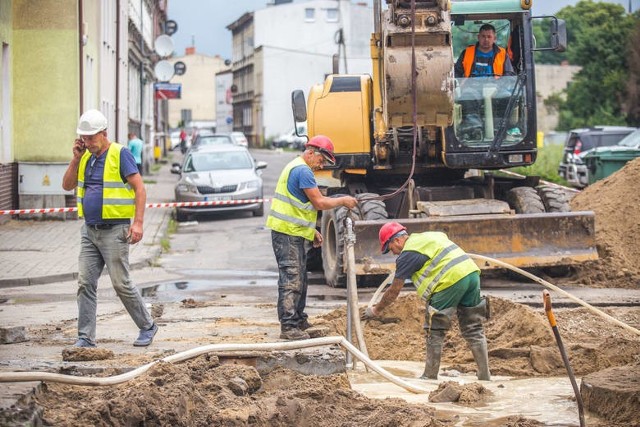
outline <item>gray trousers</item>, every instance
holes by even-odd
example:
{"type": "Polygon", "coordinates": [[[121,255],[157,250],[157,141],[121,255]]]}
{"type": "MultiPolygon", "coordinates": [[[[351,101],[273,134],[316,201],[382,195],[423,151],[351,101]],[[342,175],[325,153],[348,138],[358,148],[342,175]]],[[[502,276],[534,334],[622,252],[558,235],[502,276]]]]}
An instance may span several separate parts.
{"type": "Polygon", "coordinates": [[[78,337],[94,343],[96,335],[97,289],[98,280],[105,266],[111,279],[113,288],[136,325],[140,329],[148,329],[153,325],[153,321],[143,301],[139,291],[132,283],[129,273],[129,244],[126,239],[129,224],[114,225],[110,230],[95,230],[85,225],[81,228],[81,245],[79,259],[79,272],[77,297],[78,311],[78,337]]]}

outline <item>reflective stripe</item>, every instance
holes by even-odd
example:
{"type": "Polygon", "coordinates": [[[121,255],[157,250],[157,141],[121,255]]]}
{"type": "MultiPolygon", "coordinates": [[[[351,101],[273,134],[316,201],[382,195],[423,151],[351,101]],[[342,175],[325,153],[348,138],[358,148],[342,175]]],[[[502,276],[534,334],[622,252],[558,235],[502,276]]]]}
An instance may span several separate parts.
{"type": "Polygon", "coordinates": [[[109,198],[104,200],[108,200],[110,206],[111,205],[135,205],[135,199],[113,199],[109,198]]]}
{"type": "Polygon", "coordinates": [[[301,219],[285,215],[271,210],[269,215],[284,221],[290,222],[295,224],[298,225],[309,228],[311,227],[315,227],[315,222],[307,222],[301,219]]]}
{"type": "Polygon", "coordinates": [[[276,199],[281,201],[287,203],[291,204],[300,209],[309,210],[315,210],[315,209],[312,204],[306,203],[302,203],[299,201],[291,197],[290,197],[277,193],[276,192],[272,199],[276,199]]]}
{"type": "Polygon", "coordinates": [[[103,188],[121,188],[129,190],[131,190],[131,188],[130,184],[121,182],[104,182],[103,184],[103,188]]]}
{"type": "Polygon", "coordinates": [[[435,276],[431,282],[423,295],[430,295],[435,284],[437,284],[442,276],[452,268],[468,259],[468,255],[464,254],[452,260],[443,267],[439,274],[435,276]]]}
{"type": "MultiPolygon", "coordinates": [[[[429,266],[419,277],[419,281],[420,285],[417,290],[420,295],[424,293],[425,288],[429,289],[432,288],[433,281],[431,284],[424,282],[432,271],[436,268],[442,259],[449,253],[457,249],[458,247],[456,244],[452,244],[441,251],[431,262],[429,266]]],[[[439,274],[436,278],[440,278],[443,274],[439,274]]]]}

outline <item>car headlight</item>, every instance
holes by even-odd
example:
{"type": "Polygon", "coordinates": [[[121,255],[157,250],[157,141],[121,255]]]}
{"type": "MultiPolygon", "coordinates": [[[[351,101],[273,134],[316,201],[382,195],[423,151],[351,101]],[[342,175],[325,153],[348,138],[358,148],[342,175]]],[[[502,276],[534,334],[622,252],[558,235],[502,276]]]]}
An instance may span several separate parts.
{"type": "Polygon", "coordinates": [[[198,193],[197,186],[187,183],[179,183],[177,186],[177,190],[182,193],[198,193]]]}
{"type": "Polygon", "coordinates": [[[241,183],[238,187],[238,190],[251,189],[256,189],[260,188],[260,181],[258,180],[254,180],[250,181],[241,183]]]}

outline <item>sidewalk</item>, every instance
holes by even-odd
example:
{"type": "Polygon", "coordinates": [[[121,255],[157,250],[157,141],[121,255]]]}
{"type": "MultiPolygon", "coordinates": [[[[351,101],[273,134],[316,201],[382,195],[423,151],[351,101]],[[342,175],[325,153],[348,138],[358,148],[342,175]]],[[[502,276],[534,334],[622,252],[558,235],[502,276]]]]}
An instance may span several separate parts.
{"type": "MultiPolygon", "coordinates": [[[[0,226],[0,288],[41,284],[77,279],[80,239],[80,230],[84,220],[24,220],[14,219],[0,226]]],[[[173,208],[147,208],[145,211],[143,240],[130,248],[130,261],[131,269],[137,269],[148,265],[161,253],[161,241],[173,208]]],[[[170,173],[171,159],[162,165],[158,172],[143,176],[146,184],[147,196],[147,203],[171,202],[174,198],[174,186],[177,181],[177,176],[170,173]]]]}

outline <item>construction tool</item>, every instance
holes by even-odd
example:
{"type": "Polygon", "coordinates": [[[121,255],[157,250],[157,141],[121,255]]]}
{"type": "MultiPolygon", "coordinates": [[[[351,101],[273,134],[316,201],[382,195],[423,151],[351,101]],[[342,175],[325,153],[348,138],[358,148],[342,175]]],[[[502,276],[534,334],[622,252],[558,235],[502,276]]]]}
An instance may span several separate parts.
{"type": "Polygon", "coordinates": [[[572,385],[578,406],[580,427],[585,426],[584,410],[582,397],[578,388],[573,371],[570,365],[557,325],[555,317],[552,310],[550,293],[546,290],[543,290],[543,294],[544,306],[546,314],[553,331],[557,343],[566,369],[572,385]]]}

